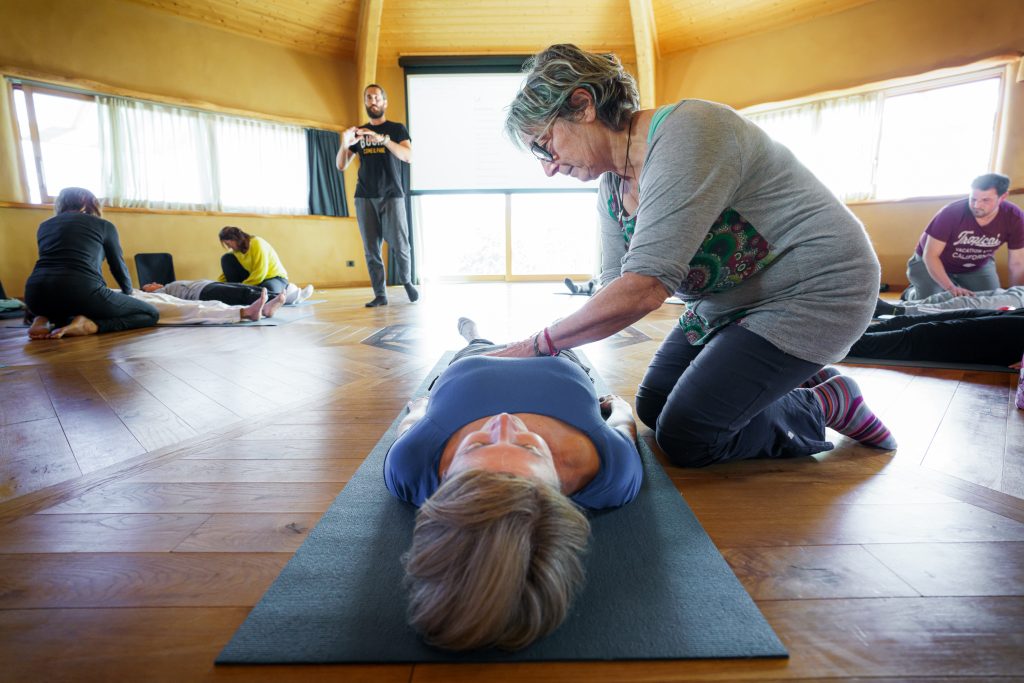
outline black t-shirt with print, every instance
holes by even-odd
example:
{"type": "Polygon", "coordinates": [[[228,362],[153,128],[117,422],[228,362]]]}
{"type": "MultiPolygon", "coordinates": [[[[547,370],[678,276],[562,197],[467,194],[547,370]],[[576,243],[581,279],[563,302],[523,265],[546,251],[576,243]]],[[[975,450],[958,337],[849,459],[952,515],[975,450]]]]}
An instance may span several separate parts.
{"type": "MultiPolygon", "coordinates": [[[[360,165],[355,197],[366,198],[404,198],[401,166],[403,162],[390,152],[383,144],[377,145],[366,142],[361,137],[357,143],[349,147],[349,151],[360,154],[360,165]]],[[[380,135],[389,135],[392,142],[399,143],[411,139],[405,126],[399,122],[386,121],[379,125],[363,124],[363,128],[371,130],[380,135]]]]}

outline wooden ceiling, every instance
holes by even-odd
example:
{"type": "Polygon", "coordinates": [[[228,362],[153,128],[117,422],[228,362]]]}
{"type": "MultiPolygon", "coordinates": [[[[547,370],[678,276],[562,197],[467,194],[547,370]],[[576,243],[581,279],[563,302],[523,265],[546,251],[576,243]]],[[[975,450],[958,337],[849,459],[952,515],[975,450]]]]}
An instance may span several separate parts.
{"type": "MultiPolygon", "coordinates": [[[[786,26],[859,6],[875,0],[382,0],[378,59],[394,62],[400,54],[481,54],[530,53],[556,42],[572,42],[588,49],[615,51],[628,62],[635,47],[630,5],[648,7],[653,17],[653,39],[656,52],[663,55],[786,26]]],[[[317,54],[355,58],[361,5],[374,0],[127,0],[211,26],[317,54]]]]}

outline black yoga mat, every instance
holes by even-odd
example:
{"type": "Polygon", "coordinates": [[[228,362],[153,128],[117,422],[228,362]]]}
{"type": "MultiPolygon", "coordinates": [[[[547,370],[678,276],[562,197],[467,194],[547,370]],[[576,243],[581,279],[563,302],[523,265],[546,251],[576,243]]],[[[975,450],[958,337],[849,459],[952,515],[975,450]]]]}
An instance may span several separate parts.
{"type": "Polygon", "coordinates": [[[883,359],[849,356],[839,362],[846,364],[894,366],[948,369],[971,371],[1018,373],[1018,371],[1007,366],[983,364],[959,363],[944,362],[921,360],[889,359],[883,359]]]}
{"type": "MultiPolygon", "coordinates": [[[[397,426],[395,421],[218,657],[217,664],[294,663],[471,662],[786,657],[787,652],[645,444],[640,443],[645,477],[640,496],[624,508],[592,514],[592,542],[586,559],[587,583],[564,624],[553,634],[514,654],[490,650],[456,654],[434,649],[424,644],[406,623],[400,556],[410,544],[415,508],[391,497],[383,484],[382,465],[397,426]]],[[[451,356],[446,355],[416,393],[420,396],[451,356]]],[[[607,392],[598,378],[598,394],[607,392]]]]}

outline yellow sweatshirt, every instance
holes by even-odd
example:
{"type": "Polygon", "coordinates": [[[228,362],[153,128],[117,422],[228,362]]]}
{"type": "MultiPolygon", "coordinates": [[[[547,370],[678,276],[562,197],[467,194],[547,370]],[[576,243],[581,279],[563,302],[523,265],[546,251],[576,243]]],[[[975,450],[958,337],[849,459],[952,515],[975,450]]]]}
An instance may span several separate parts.
{"type": "MultiPolygon", "coordinates": [[[[238,260],[241,265],[249,272],[249,276],[244,280],[242,284],[256,286],[268,279],[275,277],[280,277],[287,280],[288,276],[277,253],[271,245],[260,237],[253,236],[250,241],[249,249],[245,254],[238,251],[231,252],[238,260]]],[[[227,281],[222,272],[217,279],[221,282],[227,281]]]]}

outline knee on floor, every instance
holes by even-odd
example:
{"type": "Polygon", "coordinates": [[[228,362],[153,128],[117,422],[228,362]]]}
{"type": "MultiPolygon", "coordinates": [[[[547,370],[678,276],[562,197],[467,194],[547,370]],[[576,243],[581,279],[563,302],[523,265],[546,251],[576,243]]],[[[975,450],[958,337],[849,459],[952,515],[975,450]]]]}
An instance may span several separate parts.
{"type": "Polygon", "coordinates": [[[723,450],[713,439],[703,438],[698,434],[683,435],[674,430],[671,432],[660,425],[655,430],[655,439],[661,449],[666,455],[669,460],[674,466],[691,468],[704,467],[719,461],[722,457],[723,450]]]}

